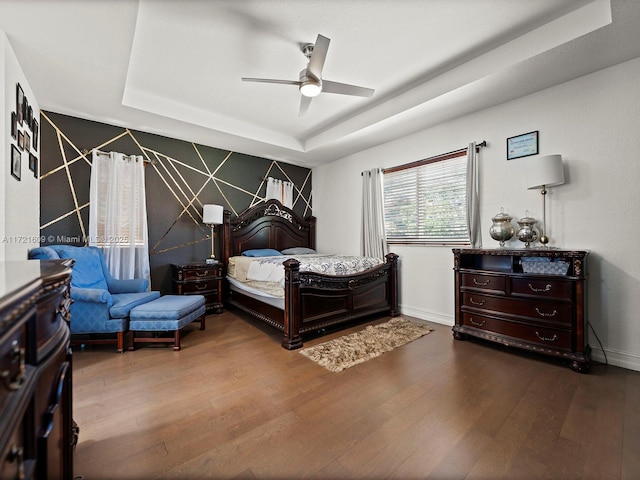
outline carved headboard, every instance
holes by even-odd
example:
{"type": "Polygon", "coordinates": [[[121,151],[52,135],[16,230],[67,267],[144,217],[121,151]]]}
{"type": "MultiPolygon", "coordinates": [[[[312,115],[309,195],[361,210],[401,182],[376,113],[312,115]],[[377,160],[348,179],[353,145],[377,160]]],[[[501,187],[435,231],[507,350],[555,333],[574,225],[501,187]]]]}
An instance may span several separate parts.
{"type": "Polygon", "coordinates": [[[235,218],[231,219],[231,212],[225,211],[222,229],[222,244],[223,260],[225,265],[231,256],[240,255],[244,250],[260,248],[271,248],[279,251],[288,248],[302,246],[315,249],[315,217],[311,216],[303,219],[292,210],[284,206],[278,200],[269,200],[249,209],[235,218]]]}

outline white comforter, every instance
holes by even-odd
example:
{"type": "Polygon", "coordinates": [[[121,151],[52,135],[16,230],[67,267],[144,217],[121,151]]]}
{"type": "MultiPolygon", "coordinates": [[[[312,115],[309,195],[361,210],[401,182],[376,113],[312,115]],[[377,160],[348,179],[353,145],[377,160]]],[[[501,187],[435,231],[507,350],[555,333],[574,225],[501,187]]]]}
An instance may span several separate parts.
{"type": "Polygon", "coordinates": [[[228,274],[237,280],[248,284],[255,288],[262,288],[272,295],[283,296],[284,276],[284,261],[294,258],[300,262],[300,271],[312,272],[330,275],[347,276],[362,272],[383,263],[382,259],[371,257],[336,255],[325,255],[313,254],[308,255],[257,257],[236,256],[229,259],[228,274]]]}

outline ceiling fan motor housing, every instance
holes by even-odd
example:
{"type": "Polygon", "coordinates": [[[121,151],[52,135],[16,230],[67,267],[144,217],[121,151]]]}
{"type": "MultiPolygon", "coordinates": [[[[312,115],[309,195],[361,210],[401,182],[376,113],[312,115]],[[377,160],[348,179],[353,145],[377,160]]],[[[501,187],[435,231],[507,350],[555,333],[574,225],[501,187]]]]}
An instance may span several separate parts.
{"type": "Polygon", "coordinates": [[[302,95],[309,97],[314,97],[320,94],[322,90],[322,84],[321,80],[307,74],[307,69],[303,69],[300,73],[299,79],[300,83],[299,90],[302,95]]]}

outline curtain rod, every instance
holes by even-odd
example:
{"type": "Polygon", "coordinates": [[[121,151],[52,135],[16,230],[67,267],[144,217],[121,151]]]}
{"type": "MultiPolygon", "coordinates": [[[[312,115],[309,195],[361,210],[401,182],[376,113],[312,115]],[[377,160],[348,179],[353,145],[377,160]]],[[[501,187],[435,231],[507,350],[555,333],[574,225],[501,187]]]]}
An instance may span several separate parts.
{"type": "MultiPolygon", "coordinates": [[[[81,149],[80,151],[83,155],[87,155],[92,154],[93,151],[95,151],[102,154],[108,155],[110,153],[102,151],[101,151],[97,149],[88,149],[84,148],[86,149],[81,149]]],[[[143,163],[148,163],[152,164],[152,165],[156,163],[154,159],[148,160],[150,159],[143,158],[143,163]]],[[[131,156],[132,155],[128,155],[124,154],[127,156],[131,156]]]]}
{"type": "MultiPolygon", "coordinates": [[[[400,165],[383,169],[383,173],[390,173],[400,171],[434,162],[456,157],[460,154],[467,151],[469,147],[463,148],[453,151],[431,157],[400,165]]],[[[486,140],[476,143],[476,153],[482,148],[488,145],[486,140]]]]}

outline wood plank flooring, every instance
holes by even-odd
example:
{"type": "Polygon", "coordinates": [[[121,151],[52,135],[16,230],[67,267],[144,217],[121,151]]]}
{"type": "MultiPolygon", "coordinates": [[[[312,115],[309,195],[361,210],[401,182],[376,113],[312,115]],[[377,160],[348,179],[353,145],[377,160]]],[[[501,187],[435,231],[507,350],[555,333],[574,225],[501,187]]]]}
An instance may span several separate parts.
{"type": "MultiPolygon", "coordinates": [[[[331,373],[298,353],[280,348],[281,334],[235,311],[208,316],[205,332],[195,324],[185,327],[180,353],[164,345],[148,345],[120,355],[110,346],[92,346],[83,351],[75,348],[73,360],[73,417],[80,427],[79,443],[74,455],[74,474],[88,479],[380,479],[640,479],[640,373],[595,363],[589,375],[577,374],[558,361],[476,341],[454,341],[449,327],[433,323],[434,332],[393,351],[339,373],[331,373]]],[[[363,328],[364,324],[306,341],[305,347],[363,328]]]]}

